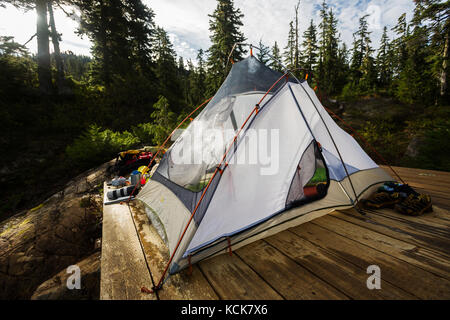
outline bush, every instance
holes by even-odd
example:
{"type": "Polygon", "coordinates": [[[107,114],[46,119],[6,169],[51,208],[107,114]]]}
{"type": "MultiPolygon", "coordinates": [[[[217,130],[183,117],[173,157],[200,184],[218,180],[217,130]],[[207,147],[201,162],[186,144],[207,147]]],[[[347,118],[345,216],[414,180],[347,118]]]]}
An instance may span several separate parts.
{"type": "Polygon", "coordinates": [[[66,149],[66,154],[70,162],[78,166],[87,167],[111,159],[114,155],[123,150],[129,149],[139,144],[140,140],[131,133],[127,131],[121,132],[114,132],[108,129],[102,130],[102,128],[93,124],[88,130],[75,140],[73,144],[69,145],[66,149]]]}
{"type": "Polygon", "coordinates": [[[417,157],[405,159],[405,166],[429,169],[450,171],[450,154],[448,151],[450,148],[450,108],[447,106],[436,107],[432,106],[425,109],[420,117],[419,117],[413,121],[409,121],[406,130],[412,136],[418,136],[422,137],[422,141],[417,157]]]}
{"type": "MultiPolygon", "coordinates": [[[[400,150],[405,148],[403,141],[400,136],[402,135],[392,122],[382,120],[380,121],[366,121],[361,130],[360,133],[366,141],[374,147],[383,157],[389,164],[398,164],[402,154],[400,150]]],[[[366,148],[366,152],[376,161],[380,162],[382,159],[378,159],[378,155],[373,153],[371,149],[366,148]]],[[[361,145],[364,146],[363,142],[361,145]]]]}

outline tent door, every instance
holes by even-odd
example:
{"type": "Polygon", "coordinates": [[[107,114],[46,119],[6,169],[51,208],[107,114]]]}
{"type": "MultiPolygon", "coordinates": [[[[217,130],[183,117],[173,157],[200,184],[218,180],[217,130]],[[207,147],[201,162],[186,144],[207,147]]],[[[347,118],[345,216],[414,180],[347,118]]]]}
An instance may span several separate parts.
{"type": "Polygon", "coordinates": [[[298,206],[317,200],[321,199],[326,196],[328,188],[330,183],[329,172],[322,154],[320,145],[314,140],[313,140],[303,154],[298,164],[292,180],[286,201],[286,208],[290,208],[298,206]]]}

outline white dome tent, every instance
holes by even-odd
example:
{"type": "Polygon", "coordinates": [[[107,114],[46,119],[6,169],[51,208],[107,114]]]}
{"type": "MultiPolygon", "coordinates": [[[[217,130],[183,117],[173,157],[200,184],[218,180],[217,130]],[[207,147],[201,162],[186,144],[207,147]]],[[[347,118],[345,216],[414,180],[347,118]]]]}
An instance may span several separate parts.
{"type": "MultiPolygon", "coordinates": [[[[299,81],[270,69],[252,56],[233,64],[228,76],[214,97],[166,152],[152,177],[141,190],[137,198],[144,204],[147,214],[154,224],[160,226],[159,231],[170,251],[170,257],[166,270],[173,274],[196,262],[244,245],[308,221],[335,210],[353,207],[359,200],[368,196],[382,183],[394,180],[370,158],[353,138],[339,127],[328,114],[306,81],[299,81]],[[259,140],[257,147],[261,147],[261,140],[269,141],[267,161],[250,161],[256,135],[259,140]]],[[[163,282],[162,278],[155,289],[160,289],[163,282]]]]}

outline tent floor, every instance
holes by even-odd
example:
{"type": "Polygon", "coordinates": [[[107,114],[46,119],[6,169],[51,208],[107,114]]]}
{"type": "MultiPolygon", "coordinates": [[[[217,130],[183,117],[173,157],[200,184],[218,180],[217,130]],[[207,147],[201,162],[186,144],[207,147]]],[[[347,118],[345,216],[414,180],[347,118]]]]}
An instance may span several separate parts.
{"type": "Polygon", "coordinates": [[[226,253],[201,262],[193,266],[191,276],[186,269],[170,278],[157,295],[140,292],[142,287],[152,288],[152,279],[158,281],[168,259],[167,250],[143,211],[131,206],[116,204],[104,206],[101,269],[101,299],[356,299],[450,299],[450,181],[450,173],[427,170],[393,167],[416,191],[432,195],[434,211],[419,217],[404,216],[390,209],[367,211],[365,217],[354,210],[338,211],[250,244],[234,251],[231,256],[226,253]],[[370,265],[378,265],[381,271],[381,289],[368,290],[367,280],[373,274],[366,271],[370,265]]]}

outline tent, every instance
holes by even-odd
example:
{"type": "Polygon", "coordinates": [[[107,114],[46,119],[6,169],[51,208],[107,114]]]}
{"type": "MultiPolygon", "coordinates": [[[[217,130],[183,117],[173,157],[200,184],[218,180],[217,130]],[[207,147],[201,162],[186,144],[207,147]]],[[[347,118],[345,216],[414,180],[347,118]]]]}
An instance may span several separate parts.
{"type": "Polygon", "coordinates": [[[308,221],[338,209],[352,208],[359,199],[367,197],[379,184],[394,180],[370,158],[353,138],[339,127],[328,114],[307,82],[284,76],[261,63],[252,56],[233,64],[229,74],[214,97],[168,149],[151,178],[136,197],[143,203],[148,216],[169,248],[171,259],[167,267],[171,275],[191,264],[238,247],[308,221]]]}

